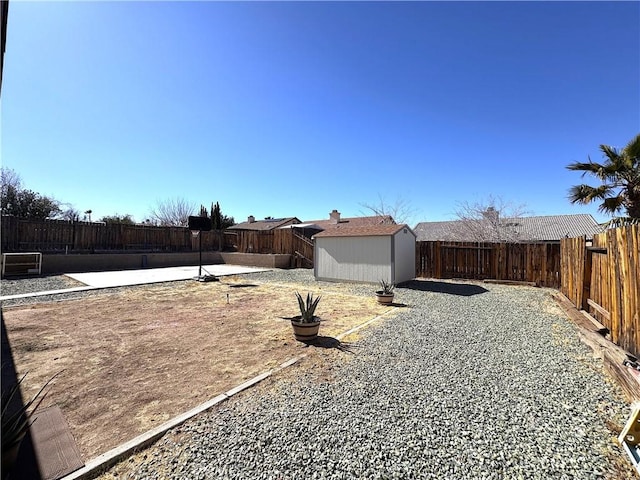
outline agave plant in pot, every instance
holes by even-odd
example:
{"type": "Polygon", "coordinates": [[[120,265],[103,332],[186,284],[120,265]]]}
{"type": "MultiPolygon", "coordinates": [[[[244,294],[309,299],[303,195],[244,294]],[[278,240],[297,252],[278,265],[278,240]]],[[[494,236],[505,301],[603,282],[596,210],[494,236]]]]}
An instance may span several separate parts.
{"type": "Polygon", "coordinates": [[[395,286],[393,283],[387,282],[384,279],[379,282],[381,289],[376,291],[376,297],[378,302],[382,304],[389,304],[393,303],[394,295],[394,290],[395,286]]]}
{"type": "Polygon", "coordinates": [[[304,342],[310,341],[316,338],[319,330],[320,322],[320,318],[315,315],[315,311],[320,300],[320,296],[314,298],[312,294],[308,293],[305,300],[297,291],[296,296],[301,314],[291,318],[291,322],[294,332],[295,339],[304,342]]]}

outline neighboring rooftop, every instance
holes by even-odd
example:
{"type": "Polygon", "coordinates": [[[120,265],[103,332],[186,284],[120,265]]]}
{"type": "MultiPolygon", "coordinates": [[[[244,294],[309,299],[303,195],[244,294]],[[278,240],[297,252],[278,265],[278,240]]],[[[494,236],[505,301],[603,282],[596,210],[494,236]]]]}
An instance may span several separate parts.
{"type": "Polygon", "coordinates": [[[293,227],[308,230],[310,235],[316,231],[333,229],[338,227],[343,228],[384,225],[396,225],[394,219],[389,215],[382,215],[342,218],[340,212],[334,209],[327,218],[319,220],[310,220],[303,223],[296,217],[272,218],[267,218],[260,220],[256,220],[254,216],[249,216],[247,221],[231,226],[226,230],[238,230],[267,231],[279,228],[293,227]]]}
{"type": "MultiPolygon", "coordinates": [[[[501,241],[558,241],[562,238],[584,236],[588,239],[592,239],[593,235],[603,231],[603,227],[597,223],[591,215],[587,214],[539,216],[500,219],[497,225],[497,231],[501,241]]],[[[487,230],[491,229],[496,230],[489,223],[481,220],[475,221],[455,220],[457,221],[431,222],[422,222],[417,224],[414,230],[418,241],[479,241],[474,235],[483,229],[487,230]]]]}
{"type": "Polygon", "coordinates": [[[384,224],[380,225],[365,225],[361,226],[341,225],[336,225],[319,233],[315,234],[313,238],[332,237],[344,237],[348,236],[352,237],[363,236],[387,236],[392,235],[406,228],[406,229],[411,230],[407,225],[391,224],[384,224]]]}
{"type": "Polygon", "coordinates": [[[301,223],[299,219],[295,217],[275,218],[266,218],[262,220],[256,220],[253,216],[249,216],[247,221],[231,226],[226,230],[240,230],[263,231],[267,231],[288,225],[301,223]]]}
{"type": "Polygon", "coordinates": [[[339,226],[344,227],[356,227],[382,225],[396,225],[394,219],[389,215],[380,215],[342,218],[340,212],[334,209],[329,215],[329,219],[313,220],[306,221],[305,223],[313,224],[324,230],[335,228],[339,226]]]}

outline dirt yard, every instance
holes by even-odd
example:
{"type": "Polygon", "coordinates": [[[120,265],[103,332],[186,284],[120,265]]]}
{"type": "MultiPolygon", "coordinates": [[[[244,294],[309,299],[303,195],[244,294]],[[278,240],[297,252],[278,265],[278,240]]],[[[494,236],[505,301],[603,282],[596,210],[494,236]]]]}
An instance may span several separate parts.
{"type": "MultiPolygon", "coordinates": [[[[313,353],[314,349],[294,340],[288,317],[298,314],[295,290],[305,295],[309,287],[290,285],[250,284],[239,275],[211,283],[179,282],[169,285],[136,287],[121,293],[110,293],[79,300],[5,308],[4,317],[18,373],[29,372],[24,384],[24,396],[29,397],[54,374],[61,372],[52,384],[43,406],[57,404],[62,410],[86,461],[132,438],[301,353],[313,353]]],[[[320,330],[321,337],[333,337],[388,310],[373,299],[344,294],[336,287],[315,288],[312,293],[323,295],[317,313],[323,320],[320,330]]],[[[337,343],[325,338],[327,346],[337,343]]]]}

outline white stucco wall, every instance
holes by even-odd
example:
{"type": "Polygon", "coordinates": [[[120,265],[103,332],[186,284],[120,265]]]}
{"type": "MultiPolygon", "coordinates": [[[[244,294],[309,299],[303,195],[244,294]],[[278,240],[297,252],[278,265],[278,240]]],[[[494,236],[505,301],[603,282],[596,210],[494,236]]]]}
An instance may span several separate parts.
{"type": "Polygon", "coordinates": [[[393,237],[394,273],[393,283],[399,283],[411,280],[415,278],[416,265],[415,256],[415,244],[416,238],[410,229],[406,228],[396,233],[393,237]]]}
{"type": "Polygon", "coordinates": [[[315,239],[315,246],[314,273],[316,279],[333,280],[345,280],[349,281],[378,283],[382,279],[392,282],[391,236],[369,236],[367,237],[323,237],[315,239]]]}

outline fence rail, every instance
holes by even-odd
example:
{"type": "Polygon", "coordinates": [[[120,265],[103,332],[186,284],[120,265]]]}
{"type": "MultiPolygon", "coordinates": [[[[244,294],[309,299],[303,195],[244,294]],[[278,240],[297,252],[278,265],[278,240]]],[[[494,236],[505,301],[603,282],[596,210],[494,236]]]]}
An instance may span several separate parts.
{"type": "Polygon", "coordinates": [[[533,282],[541,286],[556,288],[560,286],[560,245],[556,243],[525,243],[521,244],[460,242],[431,241],[433,242],[416,242],[416,276],[421,277],[440,278],[491,279],[512,281],[533,282]]]}

